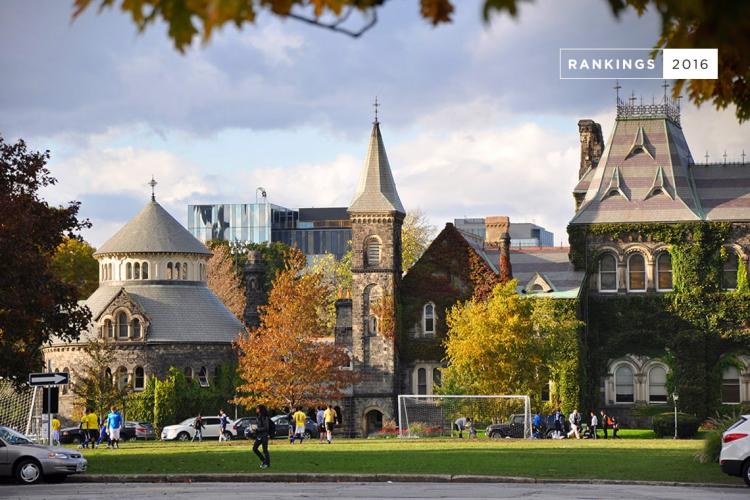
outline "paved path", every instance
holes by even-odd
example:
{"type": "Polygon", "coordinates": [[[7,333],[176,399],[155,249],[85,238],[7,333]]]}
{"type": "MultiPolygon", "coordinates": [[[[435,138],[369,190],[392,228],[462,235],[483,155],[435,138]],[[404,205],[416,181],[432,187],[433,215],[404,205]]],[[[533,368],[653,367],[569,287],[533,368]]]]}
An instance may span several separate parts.
{"type": "Polygon", "coordinates": [[[161,499],[177,497],[181,499],[256,499],[325,498],[410,499],[526,498],[535,499],[600,499],[604,498],[638,500],[663,499],[690,500],[719,499],[724,500],[747,499],[749,491],[743,488],[722,488],[622,485],[524,484],[388,483],[203,483],[181,484],[177,483],[157,484],[142,483],[132,484],[104,484],[67,483],[56,485],[43,484],[25,487],[0,483],[0,498],[18,499],[73,499],[77,500],[96,499],[161,499]]]}

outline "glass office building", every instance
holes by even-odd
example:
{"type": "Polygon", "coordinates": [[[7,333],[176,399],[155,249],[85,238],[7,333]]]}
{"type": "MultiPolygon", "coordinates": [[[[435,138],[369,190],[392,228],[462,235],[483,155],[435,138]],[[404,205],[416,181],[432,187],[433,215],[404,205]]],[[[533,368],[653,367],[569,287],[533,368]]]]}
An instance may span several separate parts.
{"type": "Polygon", "coordinates": [[[196,238],[205,243],[210,240],[220,240],[258,243],[271,241],[272,215],[273,210],[288,210],[268,203],[256,203],[252,204],[230,204],[188,205],[188,229],[196,238]]]}
{"type": "Polygon", "coordinates": [[[331,252],[339,260],[349,248],[352,235],[351,224],[346,207],[328,207],[324,208],[301,208],[293,214],[273,213],[272,240],[282,242],[292,246],[297,246],[304,253],[309,256],[320,255],[331,252]]]}

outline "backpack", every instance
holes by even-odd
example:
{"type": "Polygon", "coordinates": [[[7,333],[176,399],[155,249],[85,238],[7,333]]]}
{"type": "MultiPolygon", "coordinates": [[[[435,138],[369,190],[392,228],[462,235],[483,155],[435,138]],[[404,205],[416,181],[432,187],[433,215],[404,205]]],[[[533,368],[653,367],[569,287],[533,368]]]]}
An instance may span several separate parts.
{"type": "Polygon", "coordinates": [[[269,417],[268,418],[268,433],[270,437],[274,437],[276,434],[276,425],[274,421],[269,417]]]}
{"type": "Polygon", "coordinates": [[[608,416],[607,419],[607,425],[613,427],[615,424],[616,423],[614,419],[613,418],[608,416]]]}

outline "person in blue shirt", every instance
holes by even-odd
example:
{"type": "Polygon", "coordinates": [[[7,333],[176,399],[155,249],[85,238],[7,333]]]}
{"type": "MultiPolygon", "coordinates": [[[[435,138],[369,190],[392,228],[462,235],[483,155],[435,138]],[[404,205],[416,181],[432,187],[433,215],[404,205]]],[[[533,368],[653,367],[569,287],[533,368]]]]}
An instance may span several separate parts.
{"type": "Polygon", "coordinates": [[[541,416],[539,412],[536,412],[536,413],[533,418],[532,422],[532,426],[533,436],[536,438],[540,438],[542,430],[541,429],[541,425],[542,421],[541,416]]]}
{"type": "Polygon", "coordinates": [[[122,415],[117,410],[115,406],[111,406],[111,412],[107,416],[107,426],[109,435],[110,447],[119,449],[120,432],[123,422],[122,415]]]}

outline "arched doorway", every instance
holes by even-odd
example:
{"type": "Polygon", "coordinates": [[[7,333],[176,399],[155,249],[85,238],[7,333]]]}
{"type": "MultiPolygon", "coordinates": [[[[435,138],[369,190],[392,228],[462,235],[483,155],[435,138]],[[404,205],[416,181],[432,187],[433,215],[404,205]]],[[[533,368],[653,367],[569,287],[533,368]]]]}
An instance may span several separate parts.
{"type": "Polygon", "coordinates": [[[377,409],[372,409],[365,413],[365,424],[366,436],[379,432],[383,426],[383,413],[377,409]]]}

